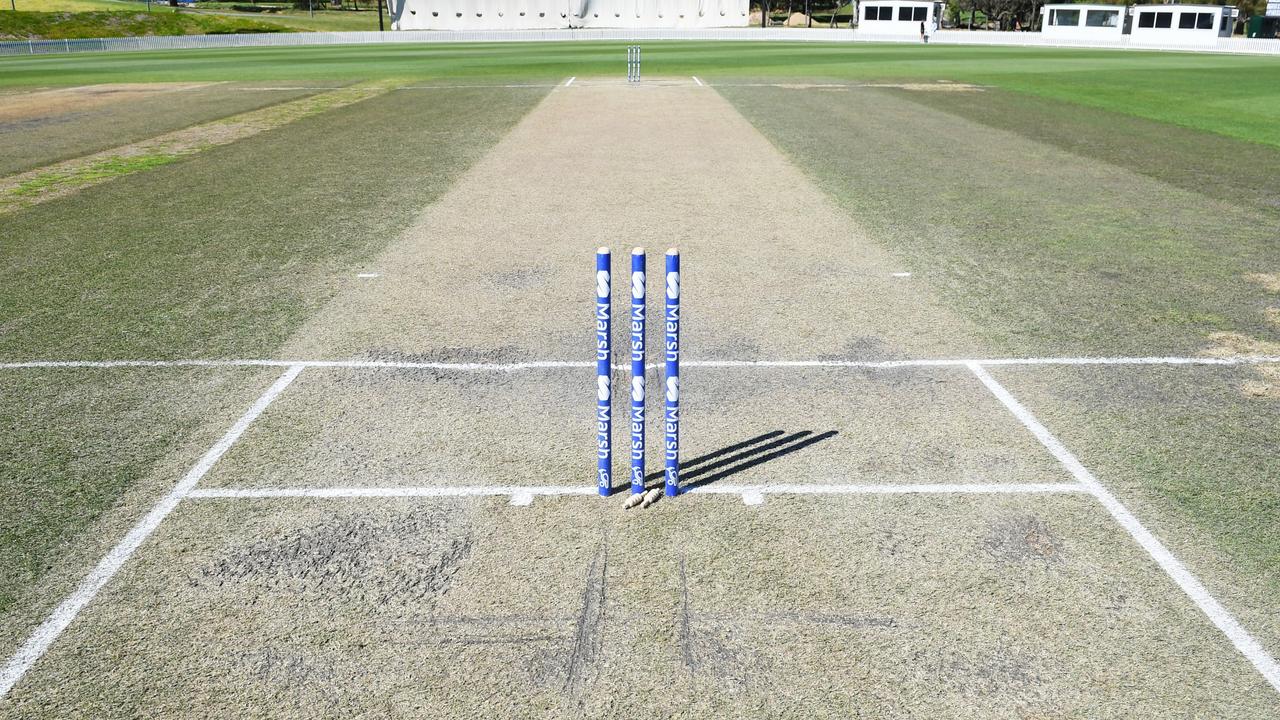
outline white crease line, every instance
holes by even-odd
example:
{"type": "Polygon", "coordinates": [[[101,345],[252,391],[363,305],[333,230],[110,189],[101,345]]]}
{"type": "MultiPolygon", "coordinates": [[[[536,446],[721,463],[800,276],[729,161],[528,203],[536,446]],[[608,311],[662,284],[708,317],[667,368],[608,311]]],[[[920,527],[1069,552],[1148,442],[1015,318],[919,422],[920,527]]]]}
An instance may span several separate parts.
{"type": "Polygon", "coordinates": [[[1203,585],[1082,463],[1027,409],[976,362],[969,366],[971,371],[1077,480],[1107,509],[1114,518],[1196,604],[1200,609],[1230,640],[1276,690],[1280,692],[1280,665],[1244,628],[1231,613],[1216,600],[1203,585]]]}
{"type": "MultiPolygon", "coordinates": [[[[360,498],[475,497],[510,496],[512,505],[529,505],[535,497],[550,496],[582,495],[595,496],[598,488],[591,486],[483,486],[449,486],[290,488],[194,488],[186,497],[194,499],[203,498],[259,499],[268,498],[360,498]]],[[[762,500],[765,495],[837,495],[964,494],[1024,494],[1088,492],[1087,488],[1077,483],[1004,484],[885,484],[875,485],[839,484],[711,485],[686,489],[682,494],[719,495],[742,495],[749,505],[753,497],[762,500]]],[[[625,495],[623,490],[615,492],[614,496],[625,495]]]]}
{"type": "Polygon", "coordinates": [[[698,77],[694,76],[692,76],[692,78],[696,84],[700,87],[704,86],[704,84],[698,77]]]}
{"type": "MultiPolygon", "coordinates": [[[[1227,366],[1253,364],[1280,363],[1280,356],[1178,357],[1051,357],[960,359],[915,359],[876,361],[812,360],[692,360],[681,363],[686,367],[719,368],[848,368],[881,369],[921,367],[1015,366],[1044,365],[1084,366],[1095,365],[1172,365],[1227,366]]],[[[510,372],[536,369],[595,368],[594,362],[566,361],[535,361],[511,363],[381,361],[371,360],[280,360],[258,359],[183,359],[179,360],[143,360],[69,361],[47,360],[0,362],[0,369],[174,367],[288,367],[372,369],[428,369],[454,371],[510,372]]],[[[630,365],[618,364],[614,368],[625,369],[630,365]]]]}
{"type": "Polygon", "coordinates": [[[564,87],[568,87],[572,85],[572,83],[576,80],[576,76],[572,77],[571,77],[565,82],[564,87]]]}
{"type": "Polygon", "coordinates": [[[264,498],[384,498],[407,497],[476,497],[505,496],[520,497],[574,495],[594,495],[598,490],[593,486],[443,486],[439,487],[421,486],[402,487],[344,487],[322,488],[202,488],[193,490],[189,493],[188,498],[234,498],[241,499],[264,498]]]}
{"type": "Polygon", "coordinates": [[[849,495],[944,494],[1026,494],[1086,492],[1087,488],[1077,483],[1029,483],[1025,484],[1003,483],[897,484],[783,484],[743,486],[717,483],[712,485],[684,489],[681,494],[734,494],[743,495],[745,501],[752,496],[769,495],[849,495]]]}
{"type": "Polygon", "coordinates": [[[273,401],[303,370],[303,366],[295,365],[282,374],[235,423],[217,443],[204,454],[167,496],[161,499],[97,565],[70,595],[63,600],[8,661],[0,673],[0,699],[4,696],[43,655],[82,610],[110,580],[130,557],[146,540],[165,518],[195,487],[199,481],[273,401]]]}

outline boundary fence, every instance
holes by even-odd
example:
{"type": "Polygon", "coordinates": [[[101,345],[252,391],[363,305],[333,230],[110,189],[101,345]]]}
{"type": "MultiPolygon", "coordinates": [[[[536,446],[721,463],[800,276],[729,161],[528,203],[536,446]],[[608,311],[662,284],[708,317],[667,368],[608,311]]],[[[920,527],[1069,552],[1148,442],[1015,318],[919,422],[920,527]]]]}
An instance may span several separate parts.
{"type": "MultiPolygon", "coordinates": [[[[226,48],[413,43],[439,44],[458,43],[577,41],[617,41],[630,42],[674,40],[745,41],[920,43],[919,35],[886,35],[845,28],[748,28],[672,29],[590,29],[350,32],[317,32],[134,37],[86,39],[10,41],[0,43],[0,56],[58,54],[84,52],[151,51],[226,48]]],[[[1201,41],[1171,42],[1134,42],[1129,35],[1116,40],[1044,38],[1040,33],[984,31],[945,30],[930,35],[930,44],[1020,47],[1064,47],[1205,52],[1241,54],[1280,55],[1280,39],[1218,38],[1201,41]]]]}

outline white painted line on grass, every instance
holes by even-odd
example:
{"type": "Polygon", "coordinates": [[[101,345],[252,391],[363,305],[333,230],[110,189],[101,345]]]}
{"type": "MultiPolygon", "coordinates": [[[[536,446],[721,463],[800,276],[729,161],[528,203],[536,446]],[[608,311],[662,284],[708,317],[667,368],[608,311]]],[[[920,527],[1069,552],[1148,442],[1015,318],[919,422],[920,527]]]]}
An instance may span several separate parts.
{"type": "Polygon", "coordinates": [[[704,86],[704,84],[698,77],[694,76],[692,76],[692,78],[696,84],[700,87],[704,86]]]}
{"type": "MultiPolygon", "coordinates": [[[[202,488],[193,490],[188,494],[188,498],[225,498],[244,499],[267,498],[383,498],[406,497],[477,497],[508,496],[521,500],[528,499],[530,503],[534,496],[591,495],[597,492],[596,486],[578,486],[416,486],[394,487],[270,488],[202,488]]],[[[529,504],[524,502],[512,504],[529,504]]]]}
{"type": "Polygon", "coordinates": [[[565,82],[564,86],[567,87],[571,86],[574,81],[576,80],[576,76],[572,77],[571,77],[565,82]]]}
{"type": "Polygon", "coordinates": [[[895,495],[1000,494],[1042,494],[1087,492],[1087,488],[1078,483],[1062,483],[1006,484],[996,483],[904,484],[794,484],[746,485],[717,484],[687,488],[681,494],[726,494],[741,495],[744,503],[748,505],[762,505],[767,495],[895,495]]]}
{"type": "Polygon", "coordinates": [[[368,279],[380,277],[380,273],[370,272],[360,273],[356,275],[357,278],[368,279]]]}
{"type": "Polygon", "coordinates": [[[910,272],[895,272],[890,275],[896,278],[904,278],[911,277],[912,273],[910,272]]]}
{"type": "MultiPolygon", "coordinates": [[[[595,368],[594,361],[535,361],[508,363],[383,361],[373,360],[282,360],[260,359],[180,359],[176,360],[41,360],[0,362],[0,370],[75,368],[89,369],[167,367],[285,367],[371,369],[419,369],[453,371],[510,372],[529,370],[595,368]]],[[[1280,363],[1280,356],[1174,357],[1047,357],[960,359],[911,359],[878,361],[838,360],[692,360],[681,363],[686,367],[719,368],[838,368],[891,369],[895,368],[1050,365],[1080,366],[1097,365],[1167,365],[1222,366],[1280,363]]],[[[615,369],[627,369],[630,365],[618,364],[615,369]]],[[[647,367],[661,367],[655,363],[647,367]]]]}
{"type": "Polygon", "coordinates": [[[1276,690],[1280,692],[1280,667],[1275,660],[1236,619],[1170,551],[1027,409],[977,363],[970,363],[970,370],[1042,444],[1110,513],[1114,518],[1196,604],[1214,625],[1218,627],[1276,690]]]}
{"type": "Polygon", "coordinates": [[[303,366],[294,365],[278,378],[212,448],[208,450],[171,491],[155,505],[97,565],[32,634],[0,672],[0,699],[4,696],[43,655],[77,616],[169,514],[195,487],[200,480],[274,400],[304,370],[303,366]]]}
{"type": "MultiPolygon", "coordinates": [[[[198,488],[189,492],[187,498],[261,499],[272,498],[364,498],[479,497],[510,496],[512,505],[523,506],[531,504],[536,497],[576,495],[593,496],[598,492],[596,486],[448,486],[293,488],[198,488]]],[[[1003,484],[996,483],[974,484],[802,484],[736,485],[720,483],[683,490],[681,494],[716,495],[741,495],[747,504],[762,504],[766,495],[887,495],[960,494],[1043,494],[1089,492],[1086,487],[1078,483],[1003,484]]]]}

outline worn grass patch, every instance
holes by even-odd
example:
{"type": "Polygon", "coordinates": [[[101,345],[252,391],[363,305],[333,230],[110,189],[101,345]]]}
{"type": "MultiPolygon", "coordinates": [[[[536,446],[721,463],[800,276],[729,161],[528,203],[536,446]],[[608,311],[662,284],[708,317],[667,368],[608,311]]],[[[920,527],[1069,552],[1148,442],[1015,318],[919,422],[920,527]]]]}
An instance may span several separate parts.
{"type": "Polygon", "coordinates": [[[66,161],[51,168],[35,170],[0,180],[0,214],[74,192],[105,180],[171,163],[184,156],[200,152],[215,146],[231,143],[311,115],[365,100],[387,91],[388,83],[364,83],[313,95],[165,134],[148,140],[85,157],[66,161]]]}
{"type": "Polygon", "coordinates": [[[1213,591],[1231,600],[1228,607],[1242,615],[1245,626],[1264,633],[1274,655],[1280,647],[1280,528],[1275,521],[1280,505],[1280,456],[1275,451],[1275,429],[1280,421],[1280,393],[1246,391],[1252,384],[1280,380],[1277,365],[1253,367],[1000,368],[993,374],[1130,506],[1213,591]]]}
{"type": "Polygon", "coordinates": [[[181,155],[155,153],[108,159],[96,162],[62,173],[53,172],[37,174],[33,179],[20,182],[10,191],[12,195],[20,197],[37,196],[70,186],[85,186],[98,181],[153,168],[176,161],[181,155]]]}
{"type": "Polygon", "coordinates": [[[186,127],[292,100],[316,92],[304,89],[257,91],[244,90],[242,84],[222,83],[206,85],[176,84],[111,84],[76,88],[60,88],[7,96],[0,113],[0,177],[49,165],[60,161],[146,140],[186,127]]]}
{"type": "Polygon", "coordinates": [[[394,93],[317,114],[144,172],[124,176],[6,216],[6,242],[0,249],[0,358],[266,356],[345,282],[352,262],[381,248],[542,97],[542,91],[476,90],[394,93]],[[201,188],[197,197],[179,190],[183,188],[201,188]]]}
{"type": "MultiPolygon", "coordinates": [[[[1280,255],[1271,231],[1277,216],[1246,196],[1240,205],[1223,199],[1239,186],[1232,163],[1197,164],[1198,152],[1174,155],[1161,135],[1120,131],[1133,148],[1122,154],[1065,147],[1054,104],[1035,100],[1020,108],[1017,97],[989,90],[980,96],[1019,109],[996,121],[970,111],[979,96],[863,88],[847,94],[796,93],[769,88],[732,87],[720,89],[748,118],[915,272],[914,277],[940,291],[977,324],[997,352],[1031,355],[1198,354],[1216,333],[1236,333],[1270,342],[1280,341],[1280,332],[1266,320],[1264,290],[1243,277],[1277,267],[1280,255]]],[[[1072,131],[1090,136],[1112,132],[1111,114],[1092,110],[1068,118],[1072,131]]],[[[1260,163],[1280,165],[1280,155],[1259,147],[1260,163]]],[[[1209,148],[1234,143],[1238,152],[1251,145],[1209,137],[1209,148]]],[[[1205,134],[1179,129],[1183,144],[1205,134]]]]}
{"type": "MultiPolygon", "coordinates": [[[[0,493],[9,500],[0,504],[0,615],[6,615],[49,571],[62,566],[65,555],[75,555],[82,535],[94,530],[100,517],[117,506],[139,482],[151,477],[165,489],[177,482],[179,469],[164,466],[175,475],[154,478],[159,463],[171,453],[184,451],[176,466],[193,463],[205,448],[183,446],[210,418],[228,425],[260,390],[245,391],[245,381],[263,374],[259,370],[0,370],[0,493]]],[[[37,612],[46,611],[51,598],[25,599],[37,612]]],[[[131,508],[134,517],[141,516],[140,508],[131,508]]],[[[81,575],[85,568],[77,566],[73,572],[81,575]]]]}

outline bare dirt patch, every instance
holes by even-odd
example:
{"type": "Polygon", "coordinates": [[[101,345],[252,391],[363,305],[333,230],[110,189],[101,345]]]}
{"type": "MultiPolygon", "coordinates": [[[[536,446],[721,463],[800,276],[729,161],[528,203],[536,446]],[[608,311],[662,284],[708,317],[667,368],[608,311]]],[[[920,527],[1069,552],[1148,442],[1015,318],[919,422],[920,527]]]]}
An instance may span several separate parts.
{"type": "Polygon", "coordinates": [[[776,86],[783,89],[800,90],[818,89],[831,90],[847,90],[849,85],[843,84],[836,84],[832,83],[828,84],[814,83],[783,83],[776,86]]]}
{"type": "Polygon", "coordinates": [[[185,156],[216,146],[228,144],[273,128],[279,127],[304,117],[365,100],[388,91],[392,86],[387,83],[366,83],[328,92],[167,133],[157,137],[28,171],[0,179],[0,214],[73,193],[106,180],[173,162],[185,156]]]}
{"type": "Polygon", "coordinates": [[[1280,293],[1280,273],[1253,273],[1245,276],[1247,280],[1260,286],[1269,292],[1276,293],[1280,293]]]}
{"type": "MultiPolygon", "coordinates": [[[[1210,339],[1214,344],[1203,353],[1212,357],[1253,356],[1280,357],[1280,343],[1271,342],[1235,332],[1219,332],[1211,335],[1210,339]]],[[[1246,397],[1269,399],[1280,398],[1280,368],[1268,365],[1261,365],[1254,368],[1257,377],[1243,382],[1240,389],[1246,397]]],[[[1274,309],[1268,309],[1268,319],[1275,318],[1274,309]]]]}
{"type": "Polygon", "coordinates": [[[980,92],[984,89],[980,86],[965,83],[945,82],[937,82],[935,83],[895,83],[869,84],[865,87],[891,88],[919,92],[980,92]]]}
{"type": "Polygon", "coordinates": [[[1017,516],[996,518],[992,523],[989,531],[982,543],[984,550],[995,559],[1005,562],[1020,563],[1033,561],[1050,562],[1060,562],[1062,558],[1062,542],[1044,520],[1034,515],[1021,515],[1017,516]]]}
{"type": "Polygon", "coordinates": [[[1280,400],[1280,366],[1272,365],[1264,365],[1256,368],[1255,372],[1259,376],[1255,379],[1245,381],[1242,385],[1242,391],[1247,397],[1275,400],[1280,400]]]}
{"type": "Polygon", "coordinates": [[[205,87],[214,83],[118,83],[54,89],[8,95],[0,109],[0,123],[41,118],[51,118],[61,114],[82,111],[111,104],[128,102],[157,95],[205,87]]]}

